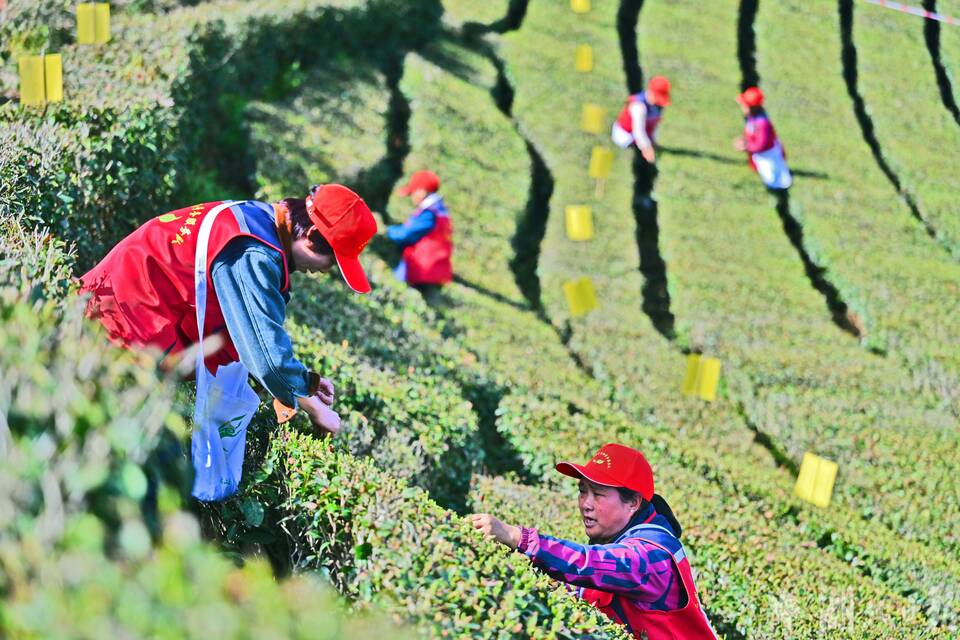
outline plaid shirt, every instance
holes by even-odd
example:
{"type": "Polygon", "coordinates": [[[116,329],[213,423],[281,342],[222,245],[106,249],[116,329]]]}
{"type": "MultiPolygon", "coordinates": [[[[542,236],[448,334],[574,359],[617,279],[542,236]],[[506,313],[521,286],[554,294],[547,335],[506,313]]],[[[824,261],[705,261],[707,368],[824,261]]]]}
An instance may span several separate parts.
{"type": "Polygon", "coordinates": [[[555,579],[571,585],[614,593],[629,598],[640,610],[667,611],[681,608],[686,603],[686,595],[679,572],[670,555],[658,547],[637,538],[625,538],[609,544],[581,544],[541,534],[534,528],[523,528],[518,550],[530,558],[533,564],[555,579]]]}

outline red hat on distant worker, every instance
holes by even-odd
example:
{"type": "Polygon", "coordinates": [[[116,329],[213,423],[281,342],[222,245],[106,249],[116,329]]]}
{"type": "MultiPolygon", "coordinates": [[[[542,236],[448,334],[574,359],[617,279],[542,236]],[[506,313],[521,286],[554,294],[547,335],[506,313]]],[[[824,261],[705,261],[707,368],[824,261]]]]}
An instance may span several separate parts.
{"type": "Polygon", "coordinates": [[[420,190],[424,190],[429,193],[433,193],[439,190],[440,180],[436,174],[430,171],[425,170],[414,172],[408,183],[399,189],[398,194],[408,196],[414,192],[420,190]]]}
{"type": "Polygon", "coordinates": [[[751,87],[747,89],[736,98],[738,102],[748,107],[758,107],[763,105],[764,99],[764,95],[759,87],[751,87]]]}
{"type": "Polygon", "coordinates": [[[666,107],[670,105],[670,95],[671,85],[668,79],[663,76],[655,76],[650,79],[647,88],[647,99],[653,104],[660,107],[666,107]]]}
{"type": "Polygon", "coordinates": [[[618,444],[605,444],[584,466],[570,462],[561,462],[556,465],[556,470],[565,475],[576,478],[582,478],[597,484],[612,487],[623,487],[638,492],[645,500],[652,500],[654,492],[654,481],[652,468],[641,452],[627,446],[618,444]]]}

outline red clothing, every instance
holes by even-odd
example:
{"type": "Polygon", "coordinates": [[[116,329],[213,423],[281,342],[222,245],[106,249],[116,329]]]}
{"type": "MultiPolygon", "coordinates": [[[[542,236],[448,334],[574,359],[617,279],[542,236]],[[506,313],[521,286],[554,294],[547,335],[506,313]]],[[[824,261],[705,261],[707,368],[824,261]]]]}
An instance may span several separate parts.
{"type": "Polygon", "coordinates": [[[772,148],[777,140],[775,129],[766,114],[748,117],[745,122],[744,133],[745,150],[749,153],[756,153],[766,151],[772,148]]]}
{"type": "Polygon", "coordinates": [[[452,281],[453,275],[451,258],[453,250],[452,235],[452,226],[449,215],[437,215],[436,223],[432,231],[415,244],[406,247],[403,252],[403,256],[407,269],[407,282],[412,285],[439,284],[445,284],[452,281]]]}
{"type": "Polygon", "coordinates": [[[635,517],[635,524],[619,535],[613,543],[585,545],[540,534],[534,528],[522,528],[518,550],[530,558],[533,563],[554,578],[579,588],[579,596],[594,605],[610,618],[623,625],[636,637],[652,640],[716,640],[716,636],[701,607],[689,563],[682,545],[671,529],[669,521],[649,506],[635,517]]]}
{"type": "MultiPolygon", "coordinates": [[[[194,264],[196,253],[197,231],[205,215],[221,202],[212,202],[181,209],[151,219],[115,246],[102,261],[82,277],[81,293],[92,293],[87,309],[88,316],[99,319],[108,331],[111,340],[125,347],[153,347],[168,353],[177,353],[198,341],[195,302],[194,264]]],[[[289,268],[284,250],[272,243],[267,229],[258,234],[255,224],[249,225],[236,205],[223,212],[214,222],[209,241],[207,272],[222,249],[234,238],[245,236],[258,240],[282,254],[284,266],[283,292],[289,288],[289,268]]],[[[240,360],[226,328],[225,321],[212,282],[208,282],[208,296],[205,323],[207,336],[219,331],[226,342],[224,347],[207,358],[207,366],[214,373],[217,366],[240,360]]]]}
{"type": "Polygon", "coordinates": [[[633,133],[633,120],[630,111],[631,105],[642,102],[646,110],[645,131],[649,138],[653,139],[657,128],[662,117],[663,108],[648,102],[645,97],[645,92],[640,92],[629,97],[618,117],[617,122],[623,130],[629,133],[633,133]]]}
{"type": "Polygon", "coordinates": [[[689,561],[679,541],[670,533],[658,526],[640,525],[624,535],[628,538],[633,538],[659,548],[661,552],[670,556],[680,575],[687,599],[682,608],[669,610],[654,610],[636,607],[633,602],[619,594],[598,590],[585,590],[583,598],[593,604],[609,617],[627,626],[635,637],[650,640],[717,640],[717,636],[704,612],[698,596],[689,561]]]}

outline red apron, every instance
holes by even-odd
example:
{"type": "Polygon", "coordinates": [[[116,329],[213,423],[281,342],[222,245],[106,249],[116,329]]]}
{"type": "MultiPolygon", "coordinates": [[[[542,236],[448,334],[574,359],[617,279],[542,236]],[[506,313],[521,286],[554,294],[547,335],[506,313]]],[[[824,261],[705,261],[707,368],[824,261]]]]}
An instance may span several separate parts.
{"type": "MultiPolygon", "coordinates": [[[[93,294],[87,306],[87,316],[100,320],[115,343],[125,347],[152,347],[173,355],[197,342],[197,322],[195,309],[194,266],[198,228],[205,215],[221,202],[211,202],[181,209],[151,219],[115,246],[99,264],[82,276],[81,292],[93,294]]],[[[281,253],[284,263],[284,280],[282,291],[289,289],[289,270],[285,254],[278,244],[268,205],[240,202],[221,213],[214,223],[210,237],[207,264],[208,272],[220,251],[233,239],[244,236],[254,238],[281,253]]],[[[213,373],[217,366],[240,360],[230,338],[212,282],[208,280],[208,296],[205,323],[207,336],[219,331],[227,343],[219,351],[207,357],[206,364],[213,373]]]]}
{"type": "Polygon", "coordinates": [[[645,94],[642,92],[630,96],[618,117],[617,122],[624,131],[631,133],[633,132],[633,124],[632,117],[629,111],[631,105],[638,102],[644,102],[647,114],[645,125],[646,134],[652,141],[662,116],[662,108],[645,102],[645,94]]]}
{"type": "Polygon", "coordinates": [[[406,247],[403,251],[403,259],[406,264],[406,282],[412,285],[443,284],[451,282],[453,277],[453,272],[451,259],[453,250],[452,233],[452,226],[449,216],[443,211],[434,211],[436,218],[436,223],[432,231],[414,244],[406,247]]]}
{"type": "Polygon", "coordinates": [[[581,597],[595,606],[612,619],[627,626],[635,637],[651,640],[718,640],[701,606],[688,560],[678,539],[664,528],[653,524],[642,524],[633,528],[620,538],[640,539],[655,546],[672,555],[680,574],[687,597],[687,604],[678,610],[662,611],[640,609],[631,599],[614,593],[592,589],[582,589],[581,597]]]}

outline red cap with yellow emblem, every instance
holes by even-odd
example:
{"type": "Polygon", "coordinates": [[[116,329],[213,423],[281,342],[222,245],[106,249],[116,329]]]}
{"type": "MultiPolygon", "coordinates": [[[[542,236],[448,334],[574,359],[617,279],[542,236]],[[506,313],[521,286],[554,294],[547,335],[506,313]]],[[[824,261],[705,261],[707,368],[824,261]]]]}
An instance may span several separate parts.
{"type": "Polygon", "coordinates": [[[627,446],[613,443],[602,446],[586,465],[580,465],[570,462],[561,462],[556,465],[556,470],[565,475],[576,478],[582,478],[600,485],[615,487],[623,487],[638,492],[645,500],[652,500],[654,492],[654,481],[652,468],[641,452],[627,446]]]}
{"type": "Polygon", "coordinates": [[[377,231],[377,223],[369,208],[360,196],[348,188],[337,184],[326,184],[316,188],[306,199],[307,213],[314,226],[327,241],[333,250],[342,276],[348,285],[358,293],[369,293],[371,288],[358,257],[377,231]]]}

